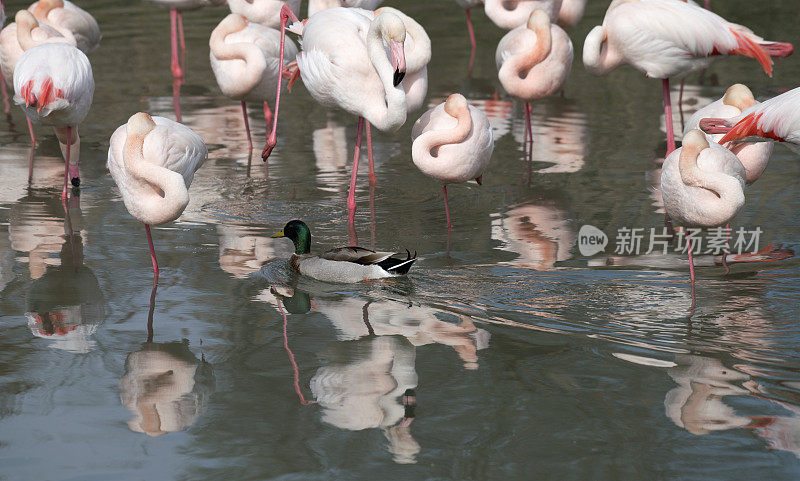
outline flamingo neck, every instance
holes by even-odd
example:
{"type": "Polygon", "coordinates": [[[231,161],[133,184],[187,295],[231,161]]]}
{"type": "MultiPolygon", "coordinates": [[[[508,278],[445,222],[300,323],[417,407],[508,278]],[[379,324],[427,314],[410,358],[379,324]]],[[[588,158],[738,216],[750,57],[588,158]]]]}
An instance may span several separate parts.
{"type": "Polygon", "coordinates": [[[182,213],[189,201],[188,191],[183,176],[178,173],[155,164],[145,159],[143,153],[146,136],[156,127],[151,119],[152,124],[141,130],[130,129],[130,121],[123,153],[123,164],[128,173],[140,182],[131,183],[130,188],[134,191],[136,207],[137,218],[148,225],[157,225],[175,220],[182,213]]]}
{"type": "Polygon", "coordinates": [[[17,39],[20,47],[24,52],[39,44],[32,38],[32,30],[40,25],[38,22],[29,12],[22,10],[16,16],[15,21],[17,28],[17,39]]]}
{"type": "Polygon", "coordinates": [[[679,159],[679,171],[682,181],[686,186],[695,187],[707,190],[715,195],[716,199],[702,201],[702,208],[707,211],[706,217],[709,226],[720,225],[730,220],[736,213],[744,202],[742,183],[734,177],[720,172],[704,170],[698,166],[698,157],[705,148],[694,146],[684,146],[681,151],[679,159]]]}
{"type": "Polygon", "coordinates": [[[383,40],[384,23],[381,16],[371,22],[367,37],[367,46],[369,58],[379,77],[385,93],[385,102],[370,102],[366,109],[370,115],[363,115],[373,125],[383,131],[392,131],[396,130],[405,123],[407,111],[406,106],[406,96],[401,84],[394,86],[394,68],[387,56],[383,40]]]}
{"type": "Polygon", "coordinates": [[[226,36],[244,30],[247,26],[247,20],[234,13],[225,18],[212,33],[209,43],[211,54],[220,61],[235,60],[240,60],[244,62],[244,67],[240,64],[226,65],[222,68],[225,72],[233,77],[236,81],[227,83],[225,94],[235,99],[240,100],[255,88],[262,79],[267,67],[266,61],[260,49],[251,43],[242,42],[226,43],[226,36]]]}
{"type": "Polygon", "coordinates": [[[422,70],[430,62],[432,53],[431,41],[425,29],[415,20],[396,9],[391,7],[383,7],[375,10],[375,17],[379,16],[382,12],[391,12],[398,16],[406,27],[407,39],[404,43],[404,47],[406,59],[406,69],[408,74],[422,70]],[[412,42],[407,41],[409,36],[412,42]],[[408,47],[413,44],[413,48],[408,47]]]}
{"type": "Polygon", "coordinates": [[[443,112],[457,120],[457,124],[451,129],[432,130],[425,132],[415,139],[412,146],[412,156],[417,164],[417,158],[426,166],[426,171],[436,172],[434,171],[446,172],[451,171],[453,159],[449,158],[443,158],[438,155],[440,146],[451,144],[458,144],[466,140],[472,132],[473,124],[468,105],[464,106],[453,115],[445,110],[443,112]]]}
{"type": "Polygon", "coordinates": [[[624,60],[618,52],[607,43],[607,34],[604,26],[595,26],[587,36],[584,44],[583,57],[583,62],[588,71],[595,75],[603,75],[608,73],[623,63],[624,60]]]}
{"type": "Polygon", "coordinates": [[[535,94],[531,92],[523,92],[534,86],[542,79],[529,78],[529,73],[532,68],[546,59],[552,48],[552,35],[549,20],[547,24],[536,24],[533,28],[527,27],[520,34],[530,37],[532,33],[535,37],[533,47],[518,55],[512,55],[504,62],[499,71],[498,77],[503,85],[511,94],[521,98],[534,98],[535,94]]]}
{"type": "Polygon", "coordinates": [[[51,10],[58,8],[64,8],[64,4],[63,0],[40,0],[36,6],[33,11],[34,16],[38,19],[46,19],[49,14],[51,10]]]}

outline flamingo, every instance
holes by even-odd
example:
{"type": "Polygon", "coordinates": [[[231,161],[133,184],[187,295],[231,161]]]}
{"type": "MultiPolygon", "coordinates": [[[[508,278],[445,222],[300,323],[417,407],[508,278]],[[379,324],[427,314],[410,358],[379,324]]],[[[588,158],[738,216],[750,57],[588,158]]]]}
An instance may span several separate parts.
{"type": "Polygon", "coordinates": [[[718,142],[723,143],[755,137],[776,140],[780,142],[786,142],[796,145],[800,145],[800,86],[759,104],[753,105],[737,116],[730,118],[706,118],[699,121],[700,128],[709,134],[725,134],[718,142]]]}
{"type": "MultiPolygon", "coordinates": [[[[709,117],[728,119],[740,116],[742,112],[753,106],[758,104],[749,88],[741,84],[735,84],[728,88],[724,96],[720,99],[694,113],[685,126],[685,132],[698,128],[702,119],[709,117]]],[[[752,184],[761,176],[767,165],[773,149],[773,141],[764,141],[756,143],[738,142],[727,142],[724,146],[736,154],[746,170],[746,184],[752,184]]],[[[709,141],[718,142],[724,135],[721,133],[709,135],[709,141]]]]}
{"type": "Polygon", "coordinates": [[[280,24],[280,16],[281,10],[284,5],[288,6],[293,12],[300,9],[301,0],[228,0],[228,4],[232,13],[239,14],[245,17],[251,22],[272,28],[278,28],[280,24]]]}
{"type": "Polygon", "coordinates": [[[554,19],[558,17],[562,4],[562,0],[484,0],[485,7],[484,8],[486,15],[499,27],[506,30],[511,30],[525,24],[534,10],[542,10],[546,12],[549,17],[554,19]]]}
{"type": "Polygon", "coordinates": [[[699,6],[678,0],[614,0],[607,10],[602,26],[595,26],[586,37],[583,54],[583,62],[587,69],[595,75],[604,75],[625,62],[650,77],[662,79],[667,132],[668,154],[675,148],[669,85],[669,78],[684,77],[690,73],[704,69],[717,57],[723,55],[738,55],[756,58],[767,74],[771,76],[773,63],[770,56],[783,57],[790,55],[793,50],[792,44],[766,41],[747,28],[727,21],[721,17],[699,6]]]}
{"type": "MultiPolygon", "coordinates": [[[[371,124],[383,131],[394,131],[404,124],[408,113],[422,106],[427,89],[427,64],[430,59],[430,39],[419,24],[397,10],[386,7],[373,11],[348,8],[335,8],[324,10],[314,15],[301,28],[303,51],[296,56],[299,73],[309,93],[322,105],[340,108],[359,117],[353,167],[347,202],[350,226],[353,227],[355,211],[355,186],[363,127],[366,119],[368,148],[371,152],[371,124]]],[[[370,181],[375,179],[372,158],[370,154],[370,181]]]]}
{"type": "Polygon", "coordinates": [[[468,104],[466,98],[460,94],[452,94],[442,103],[424,113],[415,123],[412,130],[412,158],[415,165],[425,174],[442,182],[444,195],[447,225],[448,229],[452,227],[447,196],[447,183],[461,183],[474,179],[481,185],[482,175],[490,160],[494,147],[493,133],[487,117],[481,110],[468,104]]]}
{"type": "Polygon", "coordinates": [[[81,184],[78,166],[80,151],[80,139],[78,133],[78,126],[85,118],[91,105],[95,86],[91,65],[85,54],[73,46],[62,43],[46,43],[34,47],[24,52],[17,63],[14,74],[15,102],[20,105],[32,123],[53,126],[65,159],[65,172],[62,193],[62,201],[67,198],[68,177],[76,188],[81,184]]]}
{"type": "Polygon", "coordinates": [[[154,272],[154,286],[160,276],[149,226],[171,222],[182,214],[189,201],[188,189],[197,170],[207,159],[208,151],[201,137],[184,125],[168,119],[139,112],[130,117],[127,123],[116,129],[110,140],[107,166],[121,193],[126,207],[133,217],[144,223],[154,272]]]}
{"type": "Polygon", "coordinates": [[[89,56],[99,45],[101,36],[98,24],[93,16],[68,0],[40,0],[30,5],[28,9],[38,21],[49,25],[66,37],[71,36],[75,38],[77,48],[89,56]]]}
{"type": "MultiPolygon", "coordinates": [[[[66,37],[53,28],[44,24],[40,24],[28,10],[19,10],[15,17],[15,21],[4,28],[0,33],[0,68],[5,83],[13,84],[14,70],[17,62],[25,50],[44,43],[64,43],[76,47],[76,41],[70,32],[66,32],[66,37]]],[[[36,141],[31,121],[27,119],[32,144],[35,145],[36,141]]]]}
{"type": "Polygon", "coordinates": [[[208,6],[219,6],[225,4],[227,0],[147,0],[161,7],[170,9],[171,37],[171,70],[172,74],[175,79],[182,79],[184,75],[178,56],[178,35],[180,38],[180,43],[182,55],[185,55],[185,47],[184,32],[182,18],[182,12],[186,10],[193,10],[208,6]]]}
{"type": "Polygon", "coordinates": [[[369,10],[374,10],[379,7],[383,0],[309,0],[308,9],[308,15],[309,17],[320,11],[337,7],[351,7],[369,10]]]}
{"type": "Polygon", "coordinates": [[[575,26],[582,19],[584,12],[587,0],[563,0],[558,15],[557,22],[559,26],[566,28],[570,28],[575,26]]]}
{"type": "MultiPolygon", "coordinates": [[[[714,227],[728,224],[745,203],[744,189],[746,176],[746,170],[734,153],[715,143],[709,143],[701,130],[691,130],[684,136],[682,147],[672,152],[664,161],[661,176],[661,186],[665,211],[672,219],[686,227],[714,227]]],[[[687,236],[691,280],[693,285],[695,280],[691,237],[687,236]]]]}
{"type": "MultiPolygon", "coordinates": [[[[250,22],[243,16],[238,14],[229,14],[212,32],[209,44],[211,66],[221,90],[227,96],[235,100],[240,100],[250,152],[253,148],[248,121],[246,102],[262,102],[269,136],[269,125],[272,115],[268,103],[275,100],[275,92],[281,80],[278,71],[280,48],[280,31],[250,22]]],[[[296,57],[298,49],[290,39],[286,44],[283,54],[284,62],[296,57]]]]}
{"type": "Polygon", "coordinates": [[[530,102],[550,95],[563,88],[569,74],[573,58],[573,46],[567,34],[555,24],[551,24],[549,15],[544,10],[533,10],[526,23],[507,33],[499,42],[496,53],[499,80],[507,92],[525,103],[526,126],[525,141],[533,141],[530,102]]]}

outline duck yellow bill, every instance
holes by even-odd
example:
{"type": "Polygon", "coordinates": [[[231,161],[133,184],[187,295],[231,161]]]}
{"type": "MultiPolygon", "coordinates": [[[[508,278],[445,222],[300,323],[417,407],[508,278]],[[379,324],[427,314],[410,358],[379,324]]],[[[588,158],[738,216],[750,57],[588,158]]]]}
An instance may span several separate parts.
{"type": "Polygon", "coordinates": [[[272,235],[271,238],[278,238],[285,237],[284,232],[282,229],[281,231],[277,233],[272,235]]]}

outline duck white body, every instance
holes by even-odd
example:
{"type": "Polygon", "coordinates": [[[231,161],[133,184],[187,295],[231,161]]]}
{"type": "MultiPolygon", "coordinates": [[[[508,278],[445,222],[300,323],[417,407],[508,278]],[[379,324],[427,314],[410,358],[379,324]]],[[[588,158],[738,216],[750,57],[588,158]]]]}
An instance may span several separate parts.
{"type": "Polygon", "coordinates": [[[98,47],[101,39],[99,25],[92,15],[68,0],[40,0],[30,5],[28,9],[38,21],[46,24],[57,30],[65,37],[74,36],[77,48],[88,55],[98,47]]]}
{"type": "Polygon", "coordinates": [[[486,15],[499,27],[506,30],[514,29],[524,24],[535,10],[543,10],[549,17],[554,19],[558,17],[561,8],[562,0],[484,0],[486,15]]]}
{"type": "Polygon", "coordinates": [[[13,84],[13,76],[16,64],[26,49],[45,43],[64,43],[72,46],[76,46],[75,38],[67,31],[67,37],[51,26],[39,23],[27,10],[22,10],[17,13],[17,19],[8,25],[0,31],[0,69],[7,83],[13,84]]]}
{"type": "Polygon", "coordinates": [[[301,0],[228,0],[228,4],[232,13],[240,14],[245,17],[250,21],[271,28],[278,28],[280,25],[280,12],[283,5],[288,5],[295,14],[299,14],[301,0]]]}
{"type": "MultiPolygon", "coordinates": [[[[723,97],[699,110],[692,115],[685,125],[684,134],[694,129],[698,129],[701,119],[710,117],[726,119],[731,119],[740,116],[744,110],[759,103],[755,101],[752,93],[745,85],[735,84],[728,89],[723,97]]],[[[772,152],[774,143],[770,140],[758,142],[727,142],[724,146],[736,155],[746,170],[746,180],[747,184],[753,183],[761,176],[767,165],[772,152]]],[[[711,142],[717,143],[725,134],[706,134],[711,142]]]]}
{"type": "Polygon", "coordinates": [[[208,151],[201,137],[184,125],[162,117],[151,117],[146,114],[141,113],[133,115],[128,123],[117,128],[110,139],[107,167],[119,188],[126,207],[133,217],[148,225],[158,225],[177,219],[182,213],[189,201],[188,190],[196,171],[207,159],[208,151]],[[129,138],[128,127],[134,125],[135,138],[129,138]]]}

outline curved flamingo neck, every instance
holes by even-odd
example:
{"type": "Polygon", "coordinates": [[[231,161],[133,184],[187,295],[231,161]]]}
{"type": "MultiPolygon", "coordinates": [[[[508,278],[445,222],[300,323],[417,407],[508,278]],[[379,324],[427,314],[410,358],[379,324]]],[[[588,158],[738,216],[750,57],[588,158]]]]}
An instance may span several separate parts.
{"type": "Polygon", "coordinates": [[[406,96],[401,84],[394,86],[394,68],[387,56],[383,40],[385,13],[372,21],[367,36],[367,48],[369,58],[379,77],[385,93],[385,102],[369,102],[364,110],[371,110],[370,115],[363,115],[374,125],[382,131],[394,131],[406,122],[406,96]]]}
{"type": "Polygon", "coordinates": [[[32,30],[40,25],[39,23],[33,15],[26,10],[21,10],[16,14],[15,21],[17,28],[17,39],[21,49],[26,51],[39,44],[32,38],[32,30]]]}
{"type": "Polygon", "coordinates": [[[142,182],[129,184],[130,189],[135,192],[135,201],[137,208],[139,220],[149,225],[157,225],[172,221],[181,215],[189,201],[188,192],[183,176],[178,173],[150,162],[144,158],[144,144],[147,135],[154,130],[156,125],[147,114],[136,114],[129,120],[127,128],[127,136],[123,151],[123,164],[129,175],[142,182]]]}
{"type": "Polygon", "coordinates": [[[222,21],[212,33],[209,42],[211,52],[219,61],[234,60],[242,60],[245,64],[243,69],[232,66],[225,66],[225,70],[241,73],[241,75],[234,75],[236,81],[231,83],[226,94],[234,98],[248,94],[260,82],[267,67],[266,62],[259,48],[250,43],[242,42],[227,43],[226,39],[228,35],[242,31],[248,26],[248,20],[236,14],[231,14],[222,21]]]}
{"type": "Polygon", "coordinates": [[[709,225],[719,225],[726,222],[733,217],[743,203],[744,197],[741,182],[728,174],[700,169],[698,165],[698,159],[701,152],[709,148],[708,143],[698,145],[692,144],[684,145],[680,154],[678,167],[682,182],[687,186],[700,188],[710,191],[718,198],[711,201],[702,201],[707,204],[708,210],[707,220],[709,225]]]}
{"type": "Polygon", "coordinates": [[[467,104],[460,106],[454,113],[448,112],[447,105],[444,110],[444,114],[451,116],[457,120],[457,124],[451,129],[440,129],[427,131],[420,135],[414,142],[412,146],[414,159],[421,159],[424,163],[429,164],[429,170],[448,170],[453,160],[449,158],[445,159],[438,156],[438,150],[441,146],[449,144],[457,144],[466,140],[472,131],[473,125],[472,118],[467,104]]]}
{"type": "Polygon", "coordinates": [[[603,75],[613,70],[625,61],[622,57],[607,41],[607,33],[604,26],[595,26],[587,36],[584,44],[583,57],[583,62],[588,71],[596,75],[603,75]]]}
{"type": "Polygon", "coordinates": [[[64,8],[64,4],[63,0],[40,0],[37,5],[34,9],[33,14],[36,18],[46,18],[53,9],[60,8],[64,8]]]}

